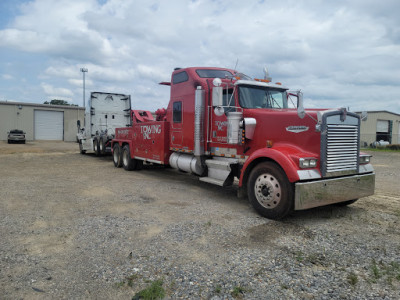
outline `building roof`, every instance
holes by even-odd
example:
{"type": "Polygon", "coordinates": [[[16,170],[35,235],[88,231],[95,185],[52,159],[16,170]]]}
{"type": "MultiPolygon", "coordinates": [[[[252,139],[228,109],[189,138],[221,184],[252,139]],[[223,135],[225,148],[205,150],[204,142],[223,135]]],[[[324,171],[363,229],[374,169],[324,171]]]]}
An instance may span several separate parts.
{"type": "MultiPolygon", "coordinates": [[[[392,112],[386,110],[383,110],[379,111],[367,111],[368,114],[373,113],[386,113],[395,115],[400,117],[400,114],[392,112]]],[[[362,113],[361,111],[357,111],[354,113],[358,113],[358,114],[362,113]]]]}
{"type": "Polygon", "coordinates": [[[30,106],[44,108],[49,108],[68,109],[76,109],[83,110],[84,108],[84,107],[65,105],[54,105],[46,104],[32,103],[22,102],[4,101],[0,101],[0,105],[14,105],[19,106],[17,105],[26,106],[30,106]]]}

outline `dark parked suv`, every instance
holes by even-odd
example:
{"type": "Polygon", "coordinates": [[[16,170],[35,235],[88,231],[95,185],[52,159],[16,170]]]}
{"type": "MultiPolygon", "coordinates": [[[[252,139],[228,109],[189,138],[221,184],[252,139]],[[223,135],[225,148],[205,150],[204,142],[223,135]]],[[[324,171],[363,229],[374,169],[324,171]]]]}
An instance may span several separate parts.
{"type": "Polygon", "coordinates": [[[8,133],[8,142],[9,144],[13,142],[24,143],[25,143],[26,139],[25,136],[25,132],[21,130],[15,129],[14,130],[10,130],[8,133]]]}

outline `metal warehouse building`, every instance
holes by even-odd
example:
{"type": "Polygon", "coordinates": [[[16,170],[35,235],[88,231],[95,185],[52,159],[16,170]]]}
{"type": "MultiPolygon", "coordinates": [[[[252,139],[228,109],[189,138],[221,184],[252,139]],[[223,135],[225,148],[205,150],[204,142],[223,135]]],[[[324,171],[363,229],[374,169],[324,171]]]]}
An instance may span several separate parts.
{"type": "MultiPolygon", "coordinates": [[[[395,113],[387,111],[368,111],[368,117],[366,121],[361,122],[360,137],[362,146],[370,145],[372,143],[376,141],[381,141],[381,140],[389,142],[391,144],[400,144],[400,114],[395,113]]],[[[356,112],[360,114],[360,112],[356,112]]]]}
{"type": "Polygon", "coordinates": [[[53,105],[32,103],[12,102],[6,102],[0,101],[0,140],[7,140],[7,132],[13,129],[19,129],[25,131],[27,140],[49,140],[72,141],[76,141],[77,125],[77,119],[83,124],[84,114],[84,108],[73,106],[53,105]]]}

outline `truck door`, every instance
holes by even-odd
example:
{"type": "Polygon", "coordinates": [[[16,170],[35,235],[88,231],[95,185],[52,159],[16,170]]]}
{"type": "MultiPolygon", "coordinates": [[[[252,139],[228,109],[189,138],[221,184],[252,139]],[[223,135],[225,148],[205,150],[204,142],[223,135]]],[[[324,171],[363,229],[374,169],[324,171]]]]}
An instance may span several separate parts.
{"type": "Polygon", "coordinates": [[[178,148],[182,147],[182,141],[183,135],[182,130],[183,130],[182,126],[183,122],[183,102],[181,101],[174,101],[172,105],[173,105],[172,119],[171,132],[171,145],[178,148]]]}

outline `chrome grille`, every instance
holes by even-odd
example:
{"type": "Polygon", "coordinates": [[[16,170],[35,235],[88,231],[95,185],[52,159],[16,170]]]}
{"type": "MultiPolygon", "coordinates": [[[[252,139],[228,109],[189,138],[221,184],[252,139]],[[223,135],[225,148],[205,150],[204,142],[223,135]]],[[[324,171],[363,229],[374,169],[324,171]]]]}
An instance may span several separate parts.
{"type": "Polygon", "coordinates": [[[327,127],[326,162],[326,172],[330,173],[333,172],[350,171],[354,170],[357,171],[358,167],[358,126],[350,125],[336,125],[328,124],[327,127]]]}

